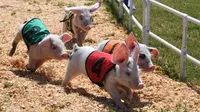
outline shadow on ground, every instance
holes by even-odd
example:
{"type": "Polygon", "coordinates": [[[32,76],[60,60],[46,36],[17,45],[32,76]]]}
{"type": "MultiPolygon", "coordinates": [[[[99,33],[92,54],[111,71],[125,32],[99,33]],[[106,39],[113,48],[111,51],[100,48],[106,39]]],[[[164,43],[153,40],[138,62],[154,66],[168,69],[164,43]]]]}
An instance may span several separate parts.
{"type": "Polygon", "coordinates": [[[24,77],[29,79],[37,81],[38,83],[39,84],[44,85],[42,84],[47,84],[60,85],[62,81],[63,80],[54,80],[53,78],[49,77],[46,76],[41,74],[42,73],[36,72],[32,72],[26,71],[22,69],[23,70],[17,69],[19,70],[9,70],[11,71],[16,75],[20,77],[24,77]]]}
{"type": "MultiPolygon", "coordinates": [[[[116,107],[116,106],[113,100],[109,98],[104,97],[96,96],[92,94],[87,92],[84,88],[72,88],[66,87],[65,90],[66,94],[74,93],[78,93],[81,96],[88,97],[86,98],[94,100],[102,104],[106,107],[108,107],[114,111],[119,112],[124,112],[124,111],[116,107]]],[[[142,108],[147,105],[152,103],[150,102],[142,102],[141,103],[140,98],[137,93],[133,93],[133,98],[129,101],[126,102],[128,103],[122,103],[128,108],[129,112],[133,112],[137,111],[133,109],[135,108],[142,108]]]]}

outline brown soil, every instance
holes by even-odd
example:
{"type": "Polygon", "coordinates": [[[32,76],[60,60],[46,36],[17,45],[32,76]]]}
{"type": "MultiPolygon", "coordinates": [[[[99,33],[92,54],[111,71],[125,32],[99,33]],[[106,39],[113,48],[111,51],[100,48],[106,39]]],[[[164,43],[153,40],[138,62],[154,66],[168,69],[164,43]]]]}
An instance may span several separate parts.
{"type": "MultiPolygon", "coordinates": [[[[7,55],[11,47],[11,43],[21,23],[30,18],[35,17],[41,18],[52,34],[61,34],[62,24],[58,22],[63,18],[64,11],[63,10],[64,6],[57,6],[58,2],[62,2],[66,4],[73,4],[82,5],[88,2],[87,0],[1,0],[0,3],[0,66],[0,111],[13,112],[21,112],[26,111],[30,112],[41,111],[39,112],[48,111],[54,111],[58,112],[63,111],[71,111],[75,112],[82,111],[84,112],[89,111],[99,112],[104,111],[118,111],[108,93],[91,83],[87,77],[82,76],[78,77],[71,82],[73,88],[65,91],[60,85],[65,73],[67,61],[60,61],[52,60],[46,63],[34,73],[27,72],[24,67],[27,63],[28,57],[26,53],[27,50],[24,42],[20,42],[13,57],[7,55]]],[[[150,112],[161,111],[181,111],[200,112],[200,91],[192,85],[174,81],[157,71],[154,73],[141,73],[142,80],[144,81],[145,85],[144,89],[139,91],[134,91],[132,100],[127,103],[130,107],[132,111],[146,111],[150,112]]],[[[90,31],[84,44],[84,45],[97,46],[100,41],[107,39],[117,39],[124,40],[127,36],[125,30],[121,27],[117,25],[115,20],[110,20],[108,12],[105,11],[105,7],[102,7],[94,13],[94,23],[95,27],[90,31]]]]}

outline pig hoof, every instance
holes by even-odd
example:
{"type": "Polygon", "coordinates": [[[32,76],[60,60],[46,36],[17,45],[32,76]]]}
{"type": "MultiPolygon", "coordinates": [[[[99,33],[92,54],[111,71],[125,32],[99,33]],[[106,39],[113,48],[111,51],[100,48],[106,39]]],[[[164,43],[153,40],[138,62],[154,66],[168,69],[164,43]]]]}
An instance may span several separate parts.
{"type": "Polygon", "coordinates": [[[124,106],[120,106],[119,108],[118,106],[118,109],[124,112],[128,112],[128,108],[124,106]]]}
{"type": "Polygon", "coordinates": [[[68,87],[64,87],[64,91],[67,93],[71,93],[72,92],[72,88],[68,87]]]}
{"type": "Polygon", "coordinates": [[[68,85],[71,89],[72,87],[72,85],[69,81],[68,85]]]}
{"type": "Polygon", "coordinates": [[[9,56],[13,56],[14,52],[15,52],[15,48],[12,48],[9,54],[9,56]]]}
{"type": "Polygon", "coordinates": [[[129,109],[124,105],[121,103],[122,104],[117,104],[117,108],[124,111],[129,109]]]}
{"type": "Polygon", "coordinates": [[[35,72],[35,70],[33,70],[28,67],[28,65],[26,65],[26,70],[29,72],[35,72]]]}

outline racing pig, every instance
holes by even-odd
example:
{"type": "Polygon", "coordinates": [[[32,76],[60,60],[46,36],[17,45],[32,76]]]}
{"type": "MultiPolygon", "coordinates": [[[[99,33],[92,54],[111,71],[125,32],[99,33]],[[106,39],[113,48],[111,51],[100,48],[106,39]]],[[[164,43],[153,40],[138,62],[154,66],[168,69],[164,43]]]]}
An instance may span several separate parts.
{"type": "Polygon", "coordinates": [[[9,54],[11,56],[13,56],[14,53],[19,42],[19,41],[23,39],[28,49],[29,63],[28,61],[27,67],[26,65],[27,70],[33,71],[33,72],[39,67],[46,61],[52,59],[56,59],[60,60],[63,59],[67,59],[69,55],[68,56],[67,51],[64,45],[64,43],[68,42],[71,38],[68,34],[56,35],[50,34],[46,27],[43,23],[39,18],[33,18],[29,20],[24,22],[20,27],[19,32],[18,30],[17,34],[12,43],[12,47],[9,54]]]}
{"type": "Polygon", "coordinates": [[[139,52],[138,44],[134,43],[135,49],[129,54],[130,53],[127,47],[128,46],[123,43],[119,46],[119,48],[114,51],[113,54],[110,54],[99,51],[89,46],[79,47],[75,44],[73,48],[72,53],[70,56],[69,61],[67,68],[67,69],[62,85],[64,87],[66,87],[72,79],[79,75],[83,74],[86,76],[88,76],[91,81],[96,84],[100,86],[103,86],[105,89],[111,96],[118,108],[125,109],[127,108],[122,104],[120,96],[118,89],[118,85],[122,85],[128,88],[133,89],[142,89],[144,86],[140,78],[137,63],[139,52]],[[130,55],[134,58],[129,57],[130,55]]]}
{"type": "MultiPolygon", "coordinates": [[[[152,57],[157,58],[159,53],[159,51],[155,48],[151,47],[147,47],[147,46],[143,44],[139,44],[139,48],[140,50],[139,55],[138,64],[141,69],[145,71],[154,71],[155,67],[153,64],[151,59],[152,57]]],[[[137,42],[137,40],[132,33],[130,33],[128,38],[127,38],[126,42],[125,42],[118,40],[106,40],[100,43],[98,47],[97,48],[98,50],[108,53],[112,54],[115,49],[119,47],[122,43],[126,43],[137,42]]],[[[134,49],[134,46],[130,46],[129,49],[130,51],[134,49]]]]}
{"type": "Polygon", "coordinates": [[[75,38],[74,43],[76,43],[80,46],[82,46],[82,43],[86,36],[88,32],[92,27],[92,13],[96,10],[101,6],[101,0],[97,0],[97,1],[94,5],[90,6],[85,6],[69,7],[70,8],[66,7],[65,10],[65,12],[68,14],[65,14],[64,19],[60,22],[63,22],[63,32],[70,31],[72,33],[72,37],[75,38]]]}

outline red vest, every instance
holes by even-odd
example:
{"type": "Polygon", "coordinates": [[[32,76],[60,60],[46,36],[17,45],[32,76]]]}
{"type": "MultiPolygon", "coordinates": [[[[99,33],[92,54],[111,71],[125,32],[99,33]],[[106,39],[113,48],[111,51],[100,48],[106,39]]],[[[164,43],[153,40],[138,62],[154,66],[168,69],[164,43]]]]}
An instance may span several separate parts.
{"type": "Polygon", "coordinates": [[[111,69],[115,67],[115,63],[114,65],[111,61],[111,55],[103,52],[97,51],[95,51],[91,53],[87,58],[85,64],[87,74],[91,81],[96,84],[100,86],[103,86],[102,80],[103,81],[105,77],[111,69]]]}
{"type": "Polygon", "coordinates": [[[106,52],[107,53],[112,54],[115,49],[119,48],[119,46],[123,43],[119,40],[109,40],[104,47],[102,51],[102,52],[106,52]]]}

